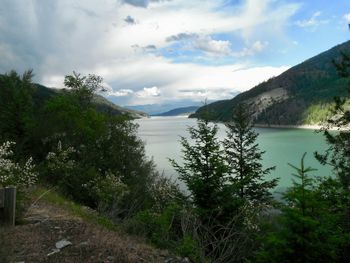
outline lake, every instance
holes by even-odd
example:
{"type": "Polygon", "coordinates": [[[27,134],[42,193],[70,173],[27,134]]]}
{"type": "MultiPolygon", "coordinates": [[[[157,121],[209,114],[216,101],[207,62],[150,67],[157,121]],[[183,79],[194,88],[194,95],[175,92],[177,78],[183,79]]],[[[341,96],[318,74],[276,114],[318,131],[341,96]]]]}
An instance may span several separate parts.
{"type": "MultiPolygon", "coordinates": [[[[298,129],[255,128],[259,135],[257,142],[261,150],[265,151],[262,162],[264,167],[277,166],[268,178],[280,178],[278,186],[275,190],[282,191],[292,184],[292,174],[295,171],[287,164],[290,163],[299,167],[300,160],[304,152],[308,152],[305,159],[306,166],[310,166],[319,170],[311,174],[324,176],[331,174],[331,167],[320,165],[317,160],[312,156],[315,151],[323,152],[327,147],[323,134],[316,133],[312,130],[298,129]]],[[[152,117],[135,120],[139,125],[139,135],[146,144],[146,152],[148,156],[153,157],[159,171],[164,173],[168,177],[175,179],[177,178],[177,174],[169,163],[168,158],[174,159],[181,164],[181,151],[180,136],[188,137],[188,126],[196,126],[196,120],[185,117],[152,117]]],[[[222,124],[219,124],[219,132],[218,136],[220,140],[224,140],[226,127],[222,124]]],[[[182,183],[178,182],[180,186],[184,187],[182,183]]]]}

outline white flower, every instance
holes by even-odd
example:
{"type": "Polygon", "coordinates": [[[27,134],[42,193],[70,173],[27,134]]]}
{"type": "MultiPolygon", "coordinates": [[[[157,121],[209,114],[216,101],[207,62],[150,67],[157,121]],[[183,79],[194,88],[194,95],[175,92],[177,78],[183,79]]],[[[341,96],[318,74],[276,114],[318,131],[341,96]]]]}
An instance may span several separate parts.
{"type": "Polygon", "coordinates": [[[33,159],[30,157],[23,166],[12,161],[11,159],[13,155],[13,151],[10,148],[16,144],[8,141],[0,145],[0,186],[15,185],[21,187],[27,187],[36,183],[37,181],[37,174],[35,171],[35,167],[33,163],[33,159]]]}

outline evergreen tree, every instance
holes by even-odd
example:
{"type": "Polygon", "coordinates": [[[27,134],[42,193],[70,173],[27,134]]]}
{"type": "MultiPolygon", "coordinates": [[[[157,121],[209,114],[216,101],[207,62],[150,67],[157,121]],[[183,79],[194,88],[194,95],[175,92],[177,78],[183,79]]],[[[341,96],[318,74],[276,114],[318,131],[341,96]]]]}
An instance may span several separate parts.
{"type": "Polygon", "coordinates": [[[230,179],[233,193],[236,198],[240,198],[242,202],[247,201],[260,204],[268,201],[271,197],[269,190],[276,186],[277,182],[277,178],[269,181],[263,178],[270,173],[276,167],[271,167],[264,169],[261,163],[263,152],[259,150],[259,146],[256,142],[258,135],[253,129],[253,124],[251,114],[247,111],[247,107],[243,104],[238,104],[233,115],[232,122],[226,124],[227,130],[227,136],[223,143],[225,151],[225,156],[229,166],[230,179]]]}
{"type": "Polygon", "coordinates": [[[8,74],[0,75],[0,142],[8,141],[12,141],[16,142],[16,156],[20,155],[21,156],[28,154],[28,150],[34,124],[34,105],[32,95],[34,88],[32,81],[33,74],[31,70],[27,71],[21,76],[14,71],[9,72],[8,74]]]}
{"type": "Polygon", "coordinates": [[[205,119],[199,119],[197,122],[197,128],[193,127],[188,128],[191,141],[181,136],[181,144],[183,148],[183,166],[172,160],[170,160],[175,169],[179,174],[180,179],[185,182],[192,196],[194,205],[197,207],[199,214],[204,222],[219,217],[222,211],[222,207],[225,203],[225,189],[227,182],[226,172],[227,168],[219,142],[217,138],[218,126],[209,124],[209,121],[205,119]],[[193,139],[193,145],[191,142],[193,139]]]}
{"type": "Polygon", "coordinates": [[[284,202],[281,206],[281,215],[277,217],[277,222],[273,225],[274,229],[267,235],[257,256],[256,262],[291,262],[295,263],[322,262],[348,262],[349,258],[347,253],[350,236],[341,225],[342,215],[345,203],[349,203],[349,195],[345,195],[339,191],[339,184],[331,178],[323,178],[319,183],[314,179],[309,177],[309,173],[316,170],[310,167],[306,167],[304,163],[305,153],[302,158],[300,167],[291,166],[295,169],[297,173],[293,175],[296,179],[293,184],[283,195],[284,202]]]}

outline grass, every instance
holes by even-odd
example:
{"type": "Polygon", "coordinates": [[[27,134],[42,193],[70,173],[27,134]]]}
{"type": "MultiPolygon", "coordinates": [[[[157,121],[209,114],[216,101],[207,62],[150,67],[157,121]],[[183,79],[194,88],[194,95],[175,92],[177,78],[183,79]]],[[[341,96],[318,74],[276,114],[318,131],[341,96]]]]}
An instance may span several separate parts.
{"type": "Polygon", "coordinates": [[[107,218],[98,214],[88,210],[82,206],[72,201],[65,197],[61,194],[53,189],[49,190],[43,187],[37,187],[34,191],[30,193],[31,200],[35,200],[34,203],[39,199],[59,206],[72,214],[72,215],[80,217],[88,222],[96,224],[104,227],[110,230],[116,231],[119,230],[118,226],[111,221],[107,218]]]}

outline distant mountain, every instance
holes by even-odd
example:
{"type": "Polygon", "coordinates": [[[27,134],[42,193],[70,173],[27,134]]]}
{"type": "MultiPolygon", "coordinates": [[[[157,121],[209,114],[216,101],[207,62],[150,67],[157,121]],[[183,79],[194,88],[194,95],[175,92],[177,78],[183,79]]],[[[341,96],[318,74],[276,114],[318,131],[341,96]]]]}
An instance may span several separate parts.
{"type": "Polygon", "coordinates": [[[198,106],[191,106],[187,107],[184,107],[173,109],[169,111],[163,113],[152,115],[153,116],[171,116],[188,115],[193,113],[200,107],[198,106]]]}
{"type": "MultiPolygon", "coordinates": [[[[116,105],[100,95],[95,95],[93,101],[96,108],[99,112],[109,113],[113,115],[124,115],[128,114],[132,119],[146,117],[149,115],[143,112],[132,110],[116,105]]],[[[40,104],[44,103],[46,100],[58,95],[62,91],[61,89],[49,88],[39,84],[35,84],[35,91],[33,95],[33,100],[34,98],[35,103],[40,104]]]]}
{"type": "Polygon", "coordinates": [[[222,121],[230,121],[233,110],[237,104],[242,102],[246,103],[254,113],[256,123],[261,124],[289,125],[312,124],[316,124],[325,120],[329,115],[328,109],[333,100],[333,96],[345,96],[346,92],[346,80],[339,77],[332,62],[333,60],[338,61],[341,59],[341,52],[350,52],[350,40],[301,63],[291,68],[280,75],[260,84],[249,90],[238,95],[230,100],[218,101],[200,108],[191,117],[200,117],[205,111],[211,120],[222,121]]]}
{"type": "Polygon", "coordinates": [[[154,115],[161,114],[174,109],[192,106],[200,106],[204,104],[201,102],[197,102],[189,100],[183,100],[185,101],[174,102],[163,104],[151,104],[143,105],[123,106],[126,108],[134,110],[138,110],[144,112],[145,112],[150,115],[154,115]]]}

